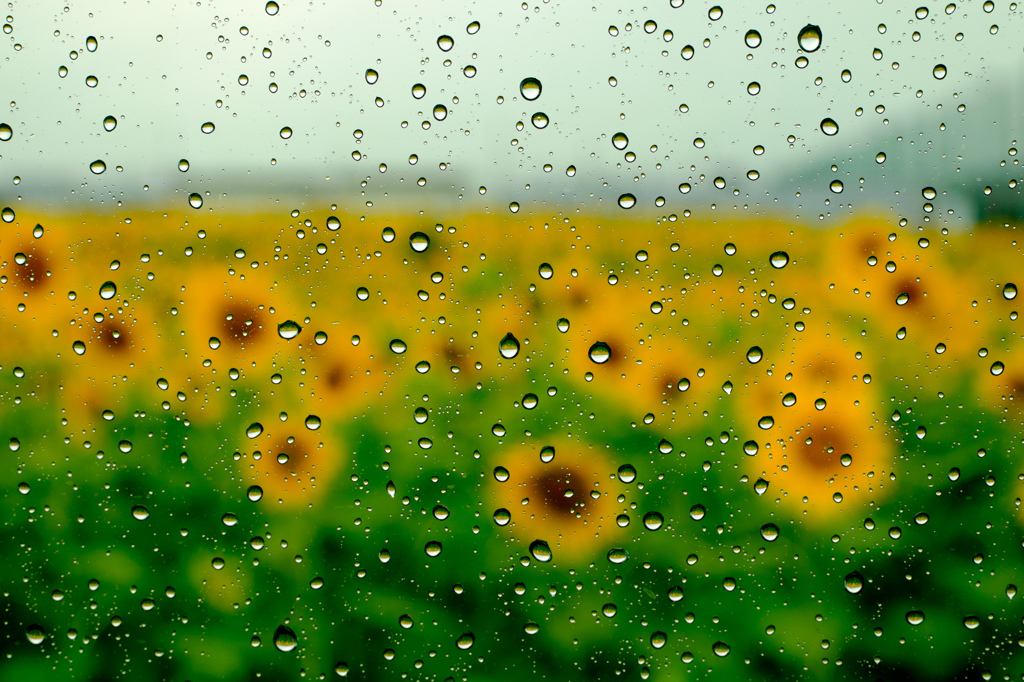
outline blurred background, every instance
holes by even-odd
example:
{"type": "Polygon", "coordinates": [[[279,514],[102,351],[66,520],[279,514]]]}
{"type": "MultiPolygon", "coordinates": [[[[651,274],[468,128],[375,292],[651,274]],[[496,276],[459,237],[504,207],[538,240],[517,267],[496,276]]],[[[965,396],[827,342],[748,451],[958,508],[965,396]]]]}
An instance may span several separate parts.
{"type": "Polygon", "coordinates": [[[630,679],[1024,679],[1024,607],[1020,607],[1023,349],[1018,328],[1021,89],[1021,15],[1015,3],[729,6],[666,0],[657,6],[464,3],[425,8],[384,0],[344,6],[288,2],[51,5],[11,3],[6,11],[0,88],[11,101],[0,117],[0,426],[9,445],[0,487],[5,513],[0,679],[630,679]]]}

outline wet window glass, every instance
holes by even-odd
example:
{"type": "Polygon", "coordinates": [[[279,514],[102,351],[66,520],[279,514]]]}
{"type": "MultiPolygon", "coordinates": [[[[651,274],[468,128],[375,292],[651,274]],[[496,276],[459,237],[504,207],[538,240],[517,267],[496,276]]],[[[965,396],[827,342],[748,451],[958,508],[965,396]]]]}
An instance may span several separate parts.
{"type": "Polygon", "coordinates": [[[1022,17],[1016,2],[733,3],[395,2],[28,3],[16,0],[0,10],[0,319],[3,541],[0,679],[158,680],[871,679],[1021,679],[1024,613],[1021,599],[1024,359],[1017,287],[1024,281],[1021,245],[1022,17]]]}

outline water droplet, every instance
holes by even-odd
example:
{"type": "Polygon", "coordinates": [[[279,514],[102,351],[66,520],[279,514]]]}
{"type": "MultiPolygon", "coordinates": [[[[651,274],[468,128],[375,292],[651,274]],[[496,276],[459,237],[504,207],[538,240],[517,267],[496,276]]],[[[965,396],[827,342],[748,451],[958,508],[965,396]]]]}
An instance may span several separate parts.
{"type": "Polygon", "coordinates": [[[113,131],[117,125],[117,121],[115,117],[108,115],[103,120],[103,126],[106,131],[109,132],[113,131]]]}
{"type": "Polygon", "coordinates": [[[529,551],[536,560],[542,562],[550,562],[552,559],[552,552],[547,542],[537,539],[532,542],[529,547],[529,551]]]}
{"type": "Polygon", "coordinates": [[[839,179],[835,179],[830,182],[829,188],[833,193],[838,194],[842,193],[844,189],[844,184],[839,179]]]}
{"type": "Polygon", "coordinates": [[[471,633],[464,633],[459,636],[456,642],[458,648],[462,650],[468,650],[475,644],[475,636],[471,633]]]}
{"type": "Polygon", "coordinates": [[[1000,361],[995,361],[990,368],[990,373],[995,376],[1001,375],[1005,369],[1004,364],[1000,361]]]}
{"type": "Polygon", "coordinates": [[[454,44],[454,40],[451,36],[447,35],[441,35],[437,40],[437,44],[440,49],[444,52],[448,52],[453,48],[454,44]]]}
{"type": "Polygon", "coordinates": [[[106,165],[104,161],[97,159],[90,164],[90,168],[91,172],[98,175],[103,173],[106,169],[106,165]]]}
{"type": "Polygon", "coordinates": [[[115,283],[108,281],[102,284],[99,290],[100,297],[104,300],[110,300],[116,295],[117,289],[115,283]]]}
{"type": "Polygon", "coordinates": [[[534,101],[540,97],[542,90],[542,84],[537,78],[529,77],[522,80],[520,84],[520,91],[523,98],[529,101],[534,101]]]}
{"type": "Polygon", "coordinates": [[[520,350],[520,346],[519,342],[512,333],[507,333],[501,340],[499,344],[499,349],[501,356],[507,359],[515,358],[518,354],[520,350]]]}
{"type": "Polygon", "coordinates": [[[86,351],[86,346],[84,342],[80,340],[73,341],[72,347],[73,351],[78,355],[83,355],[86,351]]]}
{"type": "Polygon", "coordinates": [[[1003,286],[1002,292],[1003,298],[1007,300],[1012,300],[1016,298],[1017,294],[1017,286],[1013,283],[1008,283],[1003,286]]]}
{"type": "Polygon", "coordinates": [[[907,612],[906,617],[907,622],[912,625],[915,626],[919,625],[924,622],[925,618],[925,614],[921,611],[914,610],[907,612]]]}
{"type": "Polygon", "coordinates": [[[280,130],[279,134],[282,139],[289,139],[293,133],[292,129],[288,126],[283,126],[280,130]]]}
{"type": "Polygon", "coordinates": [[[118,446],[119,450],[124,453],[128,453],[132,451],[133,447],[133,443],[128,440],[120,440],[118,446]]]}
{"type": "Polygon", "coordinates": [[[822,32],[819,26],[809,24],[800,30],[798,37],[798,43],[800,48],[808,53],[812,53],[820,48],[822,41],[822,32]]]}
{"type": "Polygon", "coordinates": [[[548,116],[542,112],[537,112],[532,115],[531,119],[531,123],[538,129],[542,129],[546,128],[549,122],[548,116]]]}
{"type": "Polygon", "coordinates": [[[556,322],[556,327],[560,332],[565,333],[569,330],[570,326],[570,321],[566,318],[559,318],[556,322]]]}
{"type": "Polygon", "coordinates": [[[763,430],[767,430],[771,429],[774,425],[774,419],[771,415],[767,415],[760,418],[758,422],[758,426],[763,430]]]}
{"type": "Polygon", "coordinates": [[[9,124],[5,123],[0,123],[0,141],[6,142],[13,138],[13,132],[12,128],[9,124]]]}
{"type": "Polygon", "coordinates": [[[203,200],[200,194],[194,192],[189,194],[188,198],[188,202],[191,207],[197,209],[201,208],[203,204],[203,200]]]}
{"type": "Polygon", "coordinates": [[[134,518],[138,520],[145,520],[149,518],[150,514],[149,510],[146,507],[139,505],[133,507],[131,511],[134,518]]]}
{"type": "Polygon", "coordinates": [[[35,645],[40,645],[46,638],[46,632],[42,626],[35,624],[29,626],[26,630],[26,635],[29,642],[35,645]]]}
{"type": "Polygon", "coordinates": [[[623,464],[618,468],[617,473],[619,480],[624,483],[631,483],[636,479],[637,473],[634,467],[629,464],[623,464]]]}
{"type": "Polygon", "coordinates": [[[845,588],[849,593],[854,594],[858,593],[863,589],[864,581],[863,577],[859,572],[855,571],[845,576],[844,581],[845,588]]]}
{"type": "Polygon", "coordinates": [[[481,25],[479,21],[474,21],[468,24],[466,29],[468,34],[473,35],[477,33],[480,29],[481,25]]]}
{"type": "Polygon", "coordinates": [[[775,524],[767,523],[762,526],[760,530],[761,535],[766,541],[771,542],[775,541],[778,537],[779,533],[779,529],[775,524]]]}
{"type": "Polygon", "coordinates": [[[667,642],[668,638],[666,633],[662,631],[657,631],[652,633],[650,641],[653,648],[659,649],[665,646],[667,642]]]}
{"type": "Polygon", "coordinates": [[[311,415],[307,416],[304,422],[307,429],[312,430],[317,430],[321,427],[322,423],[321,419],[316,415],[311,415]]]}
{"type": "Polygon", "coordinates": [[[285,652],[289,652],[295,649],[298,645],[297,637],[294,631],[285,625],[280,625],[276,630],[273,638],[275,646],[279,651],[285,652]]]}
{"type": "Polygon", "coordinates": [[[591,361],[597,364],[603,364],[611,360],[612,352],[610,347],[606,342],[598,341],[591,346],[588,352],[589,357],[591,361]]]}
{"type": "Polygon", "coordinates": [[[550,463],[555,457],[556,452],[554,447],[550,445],[546,445],[541,448],[540,453],[540,458],[543,463],[550,463]]]}
{"type": "Polygon", "coordinates": [[[760,34],[757,30],[751,29],[746,32],[744,39],[744,41],[748,48],[755,49],[761,44],[762,38],[760,34]]]}
{"type": "Polygon", "coordinates": [[[365,73],[365,79],[367,83],[371,85],[375,84],[378,80],[379,76],[378,72],[374,69],[368,68],[365,73]]]}
{"type": "Polygon", "coordinates": [[[727,644],[720,641],[713,644],[713,651],[715,655],[720,657],[724,657],[728,656],[732,648],[727,644]]]}
{"type": "Polygon", "coordinates": [[[657,530],[661,528],[664,521],[663,517],[660,513],[652,511],[644,515],[643,522],[645,527],[649,530],[657,530]]]}
{"type": "Polygon", "coordinates": [[[391,351],[397,354],[401,354],[405,353],[407,349],[407,345],[403,340],[399,339],[393,339],[389,345],[391,351]]]}
{"type": "Polygon", "coordinates": [[[424,550],[428,557],[435,557],[439,555],[442,551],[443,547],[441,542],[437,541],[430,541],[426,543],[424,550]]]}
{"type": "Polygon", "coordinates": [[[759,495],[763,495],[767,491],[769,486],[769,482],[762,478],[758,478],[754,485],[755,492],[759,495]]]}
{"type": "Polygon", "coordinates": [[[504,482],[508,480],[510,476],[509,471],[504,467],[499,465],[494,468],[493,473],[495,479],[499,482],[504,482]]]}
{"type": "Polygon", "coordinates": [[[823,133],[829,136],[833,136],[837,134],[839,130],[839,127],[837,123],[834,119],[826,117],[820,122],[820,128],[823,133]]]}
{"type": "Polygon", "coordinates": [[[630,193],[626,193],[619,196],[618,200],[618,204],[621,208],[625,209],[629,209],[635,206],[636,202],[636,199],[634,195],[630,193]]]}
{"type": "Polygon", "coordinates": [[[608,551],[607,556],[608,561],[614,564],[621,564],[628,560],[629,556],[628,552],[622,548],[614,548],[608,551]]]}
{"type": "Polygon", "coordinates": [[[255,502],[259,501],[263,495],[263,489],[257,485],[253,485],[248,488],[246,493],[247,497],[250,501],[255,502]]]}
{"type": "Polygon", "coordinates": [[[493,516],[494,522],[499,526],[505,526],[511,521],[511,514],[508,509],[500,508],[495,510],[493,516]]]}
{"type": "Polygon", "coordinates": [[[618,132],[613,135],[612,139],[612,143],[615,149],[620,151],[625,150],[628,145],[628,138],[624,132],[618,132]]]}
{"type": "Polygon", "coordinates": [[[215,131],[215,127],[213,123],[208,121],[209,122],[204,122],[201,126],[201,131],[205,134],[210,134],[215,131]]]}
{"type": "Polygon", "coordinates": [[[935,79],[940,80],[944,79],[947,73],[946,65],[942,64],[937,64],[933,69],[933,75],[935,79]]]}
{"type": "Polygon", "coordinates": [[[278,13],[280,8],[277,2],[273,0],[269,0],[266,4],[265,9],[267,14],[273,16],[278,13]]]}
{"type": "Polygon", "coordinates": [[[430,242],[429,236],[422,232],[415,232],[410,237],[410,245],[414,252],[421,253],[426,251],[429,246],[430,242]]]}
{"type": "Polygon", "coordinates": [[[753,440],[749,440],[744,443],[743,448],[744,453],[749,456],[753,456],[757,454],[759,450],[759,447],[757,442],[753,440]]]}
{"type": "Polygon", "coordinates": [[[258,422],[254,422],[247,427],[246,432],[246,436],[250,439],[254,439],[260,436],[263,432],[263,428],[262,424],[258,422]]]}
{"type": "Polygon", "coordinates": [[[770,262],[773,267],[777,269],[784,268],[789,262],[789,256],[787,252],[783,251],[776,251],[770,255],[770,262]]]}
{"type": "Polygon", "coordinates": [[[543,280],[551,279],[554,273],[553,269],[551,265],[547,263],[542,263],[538,269],[538,273],[543,280]]]}
{"type": "Polygon", "coordinates": [[[287,320],[278,324],[277,327],[278,334],[282,339],[289,340],[296,338],[302,330],[301,326],[293,320],[287,320]]]}
{"type": "Polygon", "coordinates": [[[746,358],[751,364],[756,364],[761,361],[763,357],[763,353],[762,349],[758,346],[753,346],[747,351],[746,358]]]}

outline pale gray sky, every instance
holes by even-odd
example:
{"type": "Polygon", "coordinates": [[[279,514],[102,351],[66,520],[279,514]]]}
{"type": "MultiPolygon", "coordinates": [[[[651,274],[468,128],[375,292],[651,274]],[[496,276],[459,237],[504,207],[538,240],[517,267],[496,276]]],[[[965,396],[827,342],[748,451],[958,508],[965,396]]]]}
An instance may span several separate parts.
{"type": "Polygon", "coordinates": [[[665,196],[665,214],[703,203],[798,206],[813,216],[839,204],[897,201],[895,191],[918,200],[924,185],[969,198],[987,183],[1009,193],[1008,180],[1022,174],[1007,152],[1019,140],[1024,105],[1019,78],[1024,66],[1021,13],[1002,0],[988,13],[980,2],[928,3],[926,18],[916,18],[913,4],[894,2],[779,2],[770,14],[766,3],[724,3],[720,19],[710,19],[711,3],[689,0],[676,9],[666,0],[647,4],[540,2],[350,3],[281,1],[277,14],[269,15],[264,2],[134,2],[50,3],[14,1],[0,61],[0,91],[9,99],[0,115],[14,136],[0,145],[3,196],[52,201],[184,202],[191,191],[258,204],[306,193],[311,201],[349,203],[402,199],[506,210],[510,201],[610,206],[625,191],[636,195],[639,207],[655,210],[656,197],[665,196]],[[800,69],[797,34],[808,22],[821,26],[823,43],[800,69]],[[519,96],[519,82],[530,75],[542,80],[542,95],[532,103],[519,96]],[[825,116],[839,123],[838,134],[826,137],[818,127],[825,116]],[[762,36],[758,48],[746,47],[743,35],[753,28],[762,36]],[[620,130],[629,137],[626,150],[615,149],[610,138],[620,130]],[[542,131],[530,122],[534,112],[546,113],[549,123],[542,131]],[[455,39],[448,53],[437,45],[441,34],[455,39]],[[108,114],[117,118],[117,128],[107,133],[102,122],[108,114]],[[842,195],[829,192],[833,178],[845,183],[842,195]],[[101,158],[108,168],[94,175],[89,164],[101,158]],[[412,97],[415,83],[427,86],[423,99],[412,97]],[[448,108],[441,122],[432,113],[438,103],[448,108]],[[932,75],[937,63],[947,66],[942,81],[932,75]],[[371,67],[380,74],[372,86],[364,76],[371,67]],[[686,181],[695,188],[685,196],[676,188],[686,181]],[[726,190],[712,188],[718,175],[726,180],[726,190]],[[97,37],[95,52],[87,48],[87,36],[97,37]],[[207,120],[216,127],[209,135],[200,130],[207,120]]]}

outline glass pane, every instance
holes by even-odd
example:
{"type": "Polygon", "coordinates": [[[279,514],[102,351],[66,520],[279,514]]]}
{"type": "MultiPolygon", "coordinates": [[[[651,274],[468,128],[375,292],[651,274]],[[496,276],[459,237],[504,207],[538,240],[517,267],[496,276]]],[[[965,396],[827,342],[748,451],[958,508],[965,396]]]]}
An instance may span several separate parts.
{"type": "Polygon", "coordinates": [[[307,3],[9,3],[4,14],[0,128],[0,394],[3,398],[4,610],[0,679],[426,679],[1014,679],[1021,675],[1021,438],[1024,371],[1017,291],[1024,265],[1019,243],[1022,29],[1016,2],[707,4],[667,0],[645,7],[610,3],[307,3]]]}

